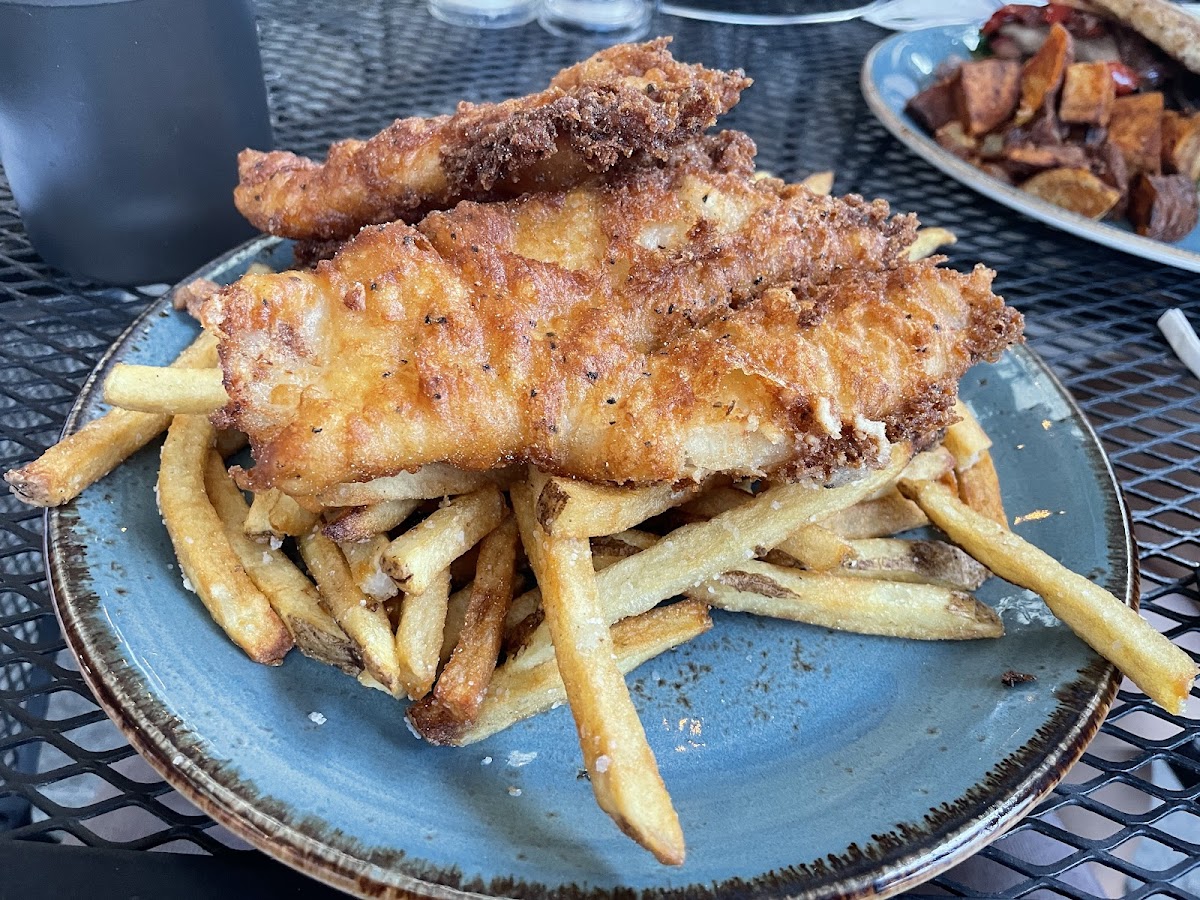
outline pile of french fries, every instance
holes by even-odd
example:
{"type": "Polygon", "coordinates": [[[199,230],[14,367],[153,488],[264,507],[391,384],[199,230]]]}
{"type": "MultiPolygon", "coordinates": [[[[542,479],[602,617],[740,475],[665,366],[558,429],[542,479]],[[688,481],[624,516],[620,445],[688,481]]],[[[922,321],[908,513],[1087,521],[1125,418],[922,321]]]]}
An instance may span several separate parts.
{"type": "MultiPolygon", "coordinates": [[[[411,699],[406,716],[416,732],[435,743],[462,747],[566,701],[572,711],[587,772],[598,803],[626,833],[667,865],[684,862],[684,835],[623,679],[629,670],[711,628],[710,607],[862,633],[925,640],[997,639],[1004,633],[999,615],[970,594],[992,573],[1043,596],[1053,613],[1167,710],[1181,712],[1198,669],[1192,660],[1110,593],[1071,571],[1009,531],[987,436],[963,403],[941,446],[920,454],[896,445],[889,465],[838,487],[737,482],[721,477],[699,485],[605,486],[552,476],[532,468],[470,473],[440,464],[363,483],[337,485],[316,496],[293,497],[271,489],[246,500],[226,464],[245,444],[245,436],[216,430],[207,415],[226,403],[211,335],[203,334],[169,368],[115,366],[105,385],[110,411],[5,478],[21,500],[46,507],[65,503],[165,430],[158,484],[160,509],[186,580],[216,622],[255,662],[278,665],[292,647],[397,698],[411,699]],[[897,533],[932,524],[952,541],[897,539],[897,533]]],[[[947,240],[935,234],[917,251],[927,255],[947,240]]]]}

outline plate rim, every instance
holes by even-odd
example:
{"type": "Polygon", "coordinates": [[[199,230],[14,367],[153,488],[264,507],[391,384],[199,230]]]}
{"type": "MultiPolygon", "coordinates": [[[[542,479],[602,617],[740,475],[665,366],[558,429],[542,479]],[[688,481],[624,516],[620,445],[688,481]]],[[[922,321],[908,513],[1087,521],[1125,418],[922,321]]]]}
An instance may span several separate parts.
{"type": "Polygon", "coordinates": [[[1035,197],[1012,185],[1006,184],[945,150],[905,115],[894,112],[884,99],[871,74],[878,57],[885,50],[914,35],[937,33],[951,34],[962,33],[977,26],[935,26],[927,28],[892,34],[877,42],[866,55],[860,71],[860,90],[871,112],[884,128],[916,155],[971,190],[1051,227],[1089,241],[1144,259],[1192,272],[1200,272],[1200,253],[1120,229],[1103,221],[1092,220],[1035,197]]]}
{"type": "MultiPolygon", "coordinates": [[[[176,719],[151,690],[140,701],[107,670],[99,637],[88,632],[78,600],[91,591],[80,587],[79,573],[87,567],[72,560],[71,522],[74,502],[46,510],[43,547],[51,601],[66,643],[79,662],[79,672],[107,716],[164,780],[207,814],[259,850],[328,885],[365,897],[430,898],[434,900],[530,896],[582,898],[604,894],[602,890],[527,884],[531,892],[484,893],[448,886],[405,871],[405,861],[385,867],[314,837],[238,794],[239,780],[224,784],[178,735],[187,724],[176,719]]],[[[1003,796],[960,818],[950,833],[924,831],[916,841],[877,859],[853,860],[856,870],[815,873],[803,866],[764,873],[749,882],[735,879],[711,885],[691,884],[685,889],[659,888],[631,889],[645,898],[690,897],[730,900],[755,887],[793,899],[886,897],[922,883],[962,861],[1012,828],[1059,783],[1099,730],[1116,694],[1121,678],[1114,666],[1099,658],[1070,687],[1087,680],[1096,687],[1071,711],[1061,697],[1046,725],[1068,710],[1077,716],[1059,744],[1037,748],[1020,781],[1003,796]]],[[[1128,507],[1112,466],[1086,416],[1046,362],[1024,343],[1009,350],[1033,364],[1065,402],[1081,428],[1085,448],[1096,459],[1116,501],[1125,568],[1124,600],[1137,609],[1140,589],[1138,554],[1128,507]]],[[[83,384],[63,427],[64,436],[81,428],[84,408],[92,404],[108,371],[121,359],[148,320],[170,308],[173,289],[148,306],[107,349],[83,384]]],[[[279,245],[280,239],[264,236],[248,241],[198,270],[181,284],[261,254],[279,245]]],[[[1036,735],[1011,756],[999,761],[983,780],[1016,756],[1029,752],[1036,735]]]]}

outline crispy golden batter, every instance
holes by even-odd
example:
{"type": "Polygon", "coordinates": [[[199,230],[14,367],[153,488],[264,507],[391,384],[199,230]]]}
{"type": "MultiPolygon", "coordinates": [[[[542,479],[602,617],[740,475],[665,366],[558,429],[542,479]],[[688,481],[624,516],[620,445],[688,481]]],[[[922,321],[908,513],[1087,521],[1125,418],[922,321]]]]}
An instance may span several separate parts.
{"type": "Polygon", "coordinates": [[[710,472],[829,479],[848,467],[880,464],[898,439],[927,445],[952,419],[958,378],[976,360],[994,357],[1020,334],[1020,316],[990,292],[991,272],[978,268],[971,276],[904,259],[916,227],[912,216],[889,218],[886,203],[824,197],[774,179],[749,179],[750,142],[742,135],[727,134],[678,154],[669,164],[632,169],[600,184],[432,214],[415,228],[400,223],[368,228],[313,272],[246,277],[205,306],[204,323],[218,334],[230,403],[222,418],[251,435],[257,463],[249,476],[256,490],[273,485],[299,495],[440,460],[476,470],[527,460],[553,472],[599,481],[642,482],[701,478],[710,472]]]}
{"type": "Polygon", "coordinates": [[[667,48],[668,38],[643,44],[615,46],[559,73],[544,92],[495,104],[460,103],[454,115],[401,119],[367,141],[347,140],[333,145],[323,165],[287,152],[243,151],[239,158],[240,183],[235,190],[235,205],[252,224],[266,232],[296,239],[326,241],[348,238],[364,225],[401,220],[414,223],[431,210],[449,208],[460,201],[510,198],[529,191],[572,187],[591,172],[604,172],[635,153],[661,159],[674,146],[699,134],[736,103],[742,90],[751,83],[740,71],[728,72],[675,62],[667,48]]]}

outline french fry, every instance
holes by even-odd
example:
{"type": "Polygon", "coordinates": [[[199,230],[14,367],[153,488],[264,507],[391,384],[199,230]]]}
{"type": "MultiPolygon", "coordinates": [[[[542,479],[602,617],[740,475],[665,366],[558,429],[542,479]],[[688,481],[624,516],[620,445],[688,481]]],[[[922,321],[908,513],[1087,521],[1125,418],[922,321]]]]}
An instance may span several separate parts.
{"type": "Polygon", "coordinates": [[[849,508],[822,520],[821,525],[849,540],[884,537],[930,524],[929,520],[917,505],[899,494],[895,488],[891,488],[879,498],[865,500],[849,508]]]}
{"type": "Polygon", "coordinates": [[[401,586],[406,593],[419,594],[425,591],[437,576],[499,524],[506,512],[506,504],[499,488],[491,483],[472,492],[453,498],[418,525],[393,540],[383,554],[383,567],[401,586]]]}
{"type": "Polygon", "coordinates": [[[955,403],[955,414],[959,417],[958,421],[947,427],[942,446],[950,452],[954,459],[954,467],[956,471],[961,472],[973,466],[992,446],[992,441],[981,426],[969,408],[961,399],[955,403]]]}
{"type": "Polygon", "coordinates": [[[355,676],[362,670],[361,658],[355,645],[321,605],[318,590],[283,552],[253,540],[244,532],[244,522],[249,509],[241,492],[229,477],[219,453],[210,453],[205,473],[205,485],[209,499],[221,521],[226,537],[249,577],[266,597],[290,633],[296,645],[304,654],[355,676]]]}
{"type": "Polygon", "coordinates": [[[270,511],[281,492],[273,488],[264,491],[254,492],[247,516],[244,523],[245,533],[250,536],[266,538],[273,535],[270,519],[270,511]]]}
{"type": "Polygon", "coordinates": [[[704,492],[680,506],[679,510],[688,521],[706,520],[733,509],[744,505],[752,499],[754,495],[733,486],[718,486],[704,492]]]}
{"type": "Polygon", "coordinates": [[[784,553],[794,559],[807,569],[814,571],[828,571],[837,568],[854,557],[854,548],[845,538],[819,524],[809,524],[798,529],[777,545],[775,549],[784,553]]]}
{"type": "Polygon", "coordinates": [[[935,525],[998,576],[1041,595],[1052,612],[1098,653],[1104,656],[1169,713],[1182,713],[1198,668],[1189,655],[1151,627],[1140,615],[1107,591],[1069,569],[1033,545],[975,511],[942,486],[929,482],[900,480],[899,490],[919,504],[935,525]]]}
{"type": "Polygon", "coordinates": [[[412,514],[421,503],[418,499],[388,500],[353,509],[323,526],[323,532],[332,540],[339,542],[366,541],[377,535],[390,531],[399,526],[412,514]]]}
{"type": "Polygon", "coordinates": [[[801,180],[800,184],[812,192],[826,197],[832,193],[835,177],[835,173],[831,170],[812,173],[801,180]]]}
{"type": "Polygon", "coordinates": [[[255,493],[246,522],[246,533],[252,536],[281,538],[289,536],[298,537],[306,533],[316,525],[318,516],[300,506],[295,499],[275,488],[255,493]]]}
{"type": "Polygon", "coordinates": [[[962,550],[943,541],[880,538],[850,542],[854,555],[837,567],[836,574],[855,577],[935,585],[953,590],[970,591],[977,589],[991,575],[987,569],[962,550]]]}
{"type": "Polygon", "coordinates": [[[383,601],[398,596],[400,589],[394,580],[382,569],[382,554],[390,542],[385,534],[377,534],[363,542],[349,541],[337,542],[347,562],[353,581],[364,594],[375,600],[383,601]]]}
{"type": "MultiPolygon", "coordinates": [[[[475,721],[456,735],[446,736],[448,745],[463,746],[480,741],[518,722],[566,702],[566,693],[555,660],[550,659],[528,670],[506,665],[497,668],[475,721]]],[[[627,674],[645,662],[709,630],[712,624],[707,605],[694,599],[655,608],[638,616],[627,618],[610,627],[616,663],[622,674],[627,674]]]]}
{"type": "Polygon", "coordinates": [[[536,521],[532,491],[513,487],[513,504],[521,509],[518,519],[522,540],[542,589],[545,614],[567,699],[574,717],[585,764],[597,802],[625,832],[665,864],[681,865],[686,855],[681,827],[614,655],[612,639],[599,599],[588,539],[548,536],[536,521]]]}
{"type": "Polygon", "coordinates": [[[226,536],[224,527],[205,490],[205,466],[215,442],[215,428],[202,416],[177,416],[171,424],[162,451],[158,485],[159,506],[185,580],[185,585],[195,591],[215,621],[254,662],[278,665],[294,644],[290,633],[265,596],[246,573],[226,536]]]}
{"type": "Polygon", "coordinates": [[[651,517],[683,502],[700,490],[695,484],[677,488],[670,484],[659,484],[646,487],[622,487],[594,484],[561,477],[551,477],[535,470],[529,474],[536,501],[536,512],[539,523],[551,535],[569,537],[586,537],[612,534],[632,527],[651,517]]]}
{"type": "Polygon", "coordinates": [[[369,505],[386,500],[437,499],[447,496],[468,493],[494,482],[494,473],[471,472],[460,470],[448,464],[432,463],[410,473],[406,472],[365,482],[340,484],[320,493],[316,499],[324,506],[340,507],[369,505]]]}
{"type": "MultiPolygon", "coordinates": [[[[604,617],[608,623],[646,611],[663,599],[682,593],[704,580],[734,568],[754,556],[757,548],[775,546],[799,527],[824,518],[859,501],[863,497],[893,481],[910,459],[906,447],[895,445],[891,464],[835,489],[794,484],[777,485],[756,496],[750,503],[722,514],[706,522],[682,526],[649,549],[621,561],[595,575],[604,617]]],[[[534,666],[553,652],[545,626],[538,626],[515,661],[534,666]]],[[[525,543],[535,573],[539,570],[534,551],[525,543]]],[[[523,540],[529,525],[521,520],[521,510],[517,510],[523,540]]],[[[522,487],[514,484],[512,491],[515,499],[522,487]]]]}
{"type": "Polygon", "coordinates": [[[919,230],[915,240],[909,247],[907,253],[908,260],[913,262],[928,258],[934,254],[940,248],[953,245],[958,242],[956,235],[947,229],[939,227],[927,227],[919,230]]]}
{"type": "Polygon", "coordinates": [[[278,537],[290,536],[298,537],[315,528],[320,515],[301,506],[296,499],[284,493],[280,492],[269,512],[269,522],[272,533],[278,537]]]}
{"type": "Polygon", "coordinates": [[[223,372],[218,368],[189,369],[125,364],[118,364],[113,367],[104,384],[104,400],[113,407],[150,413],[179,414],[208,414],[225,406],[229,401],[223,383],[223,372]]]}
{"type": "Polygon", "coordinates": [[[406,591],[395,636],[396,655],[399,662],[400,682],[409,697],[415,701],[425,696],[433,685],[439,663],[449,597],[450,575],[447,567],[430,577],[420,592],[406,591]]]}
{"type": "Polygon", "coordinates": [[[600,571],[621,560],[653,546],[659,539],[657,535],[639,530],[631,529],[610,535],[594,537],[590,542],[594,567],[596,571],[600,571]]]}
{"type": "Polygon", "coordinates": [[[466,620],[466,614],[470,601],[473,583],[469,583],[449,597],[439,662],[442,667],[450,658],[459,640],[461,632],[466,620]]]}
{"type": "Polygon", "coordinates": [[[438,678],[432,693],[409,708],[408,715],[423,735],[458,733],[464,724],[471,722],[477,714],[496,666],[502,638],[504,618],[513,596],[518,535],[515,520],[510,516],[482,540],[476,575],[457,644],[450,659],[438,678]]]}
{"type": "Polygon", "coordinates": [[[968,506],[1005,528],[1009,527],[1006,513],[1003,504],[998,476],[991,454],[986,452],[975,464],[957,475],[959,496],[968,506]]]}
{"type": "Polygon", "coordinates": [[[217,434],[215,448],[224,460],[243,450],[248,444],[248,436],[244,433],[235,429],[218,429],[217,434]]]}
{"type": "Polygon", "coordinates": [[[354,585],[345,559],[337,546],[316,529],[299,538],[298,545],[303,559],[318,586],[323,604],[338,624],[357,646],[366,672],[394,696],[399,696],[402,689],[392,630],[385,611],[380,604],[369,603],[363,593],[354,585]]]}
{"type": "MultiPolygon", "coordinates": [[[[87,487],[101,478],[167,428],[171,420],[169,415],[113,409],[47,449],[39,458],[18,469],[7,471],[4,477],[16,497],[27,504],[43,507],[57,506],[69,502],[87,487]]],[[[217,364],[216,340],[210,333],[202,333],[171,365],[180,368],[210,368],[217,364]]]]}
{"type": "Polygon", "coordinates": [[[687,592],[687,596],[726,610],[782,618],[849,632],[926,640],[954,640],[1002,637],[1004,627],[996,613],[969,594],[931,585],[854,579],[845,576],[810,573],[758,561],[750,561],[687,592]]]}

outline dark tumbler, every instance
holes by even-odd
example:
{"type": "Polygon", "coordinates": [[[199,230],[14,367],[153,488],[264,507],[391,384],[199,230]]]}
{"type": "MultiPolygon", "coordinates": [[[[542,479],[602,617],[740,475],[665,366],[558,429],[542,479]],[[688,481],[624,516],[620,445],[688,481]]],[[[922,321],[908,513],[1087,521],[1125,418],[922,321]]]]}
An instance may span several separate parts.
{"type": "Polygon", "coordinates": [[[271,131],[251,0],[73,0],[0,0],[0,157],[31,242],[47,262],[76,276],[124,285],[176,280],[254,232],[233,207],[237,152],[244,148],[271,149],[271,131]]]}

